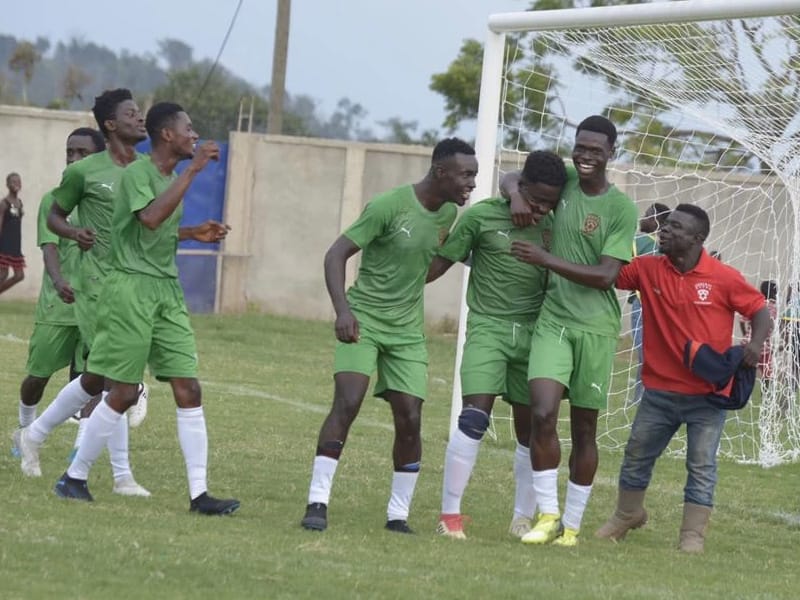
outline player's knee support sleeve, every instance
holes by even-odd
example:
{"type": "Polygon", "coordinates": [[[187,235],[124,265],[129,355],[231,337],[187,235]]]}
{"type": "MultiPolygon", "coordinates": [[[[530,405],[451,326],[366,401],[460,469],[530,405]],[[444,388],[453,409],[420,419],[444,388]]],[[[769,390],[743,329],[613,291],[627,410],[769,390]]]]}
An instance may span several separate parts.
{"type": "Polygon", "coordinates": [[[485,412],[476,408],[464,408],[460,414],[458,420],[458,429],[468,437],[475,440],[481,440],[488,428],[489,422],[489,415],[485,412]]]}

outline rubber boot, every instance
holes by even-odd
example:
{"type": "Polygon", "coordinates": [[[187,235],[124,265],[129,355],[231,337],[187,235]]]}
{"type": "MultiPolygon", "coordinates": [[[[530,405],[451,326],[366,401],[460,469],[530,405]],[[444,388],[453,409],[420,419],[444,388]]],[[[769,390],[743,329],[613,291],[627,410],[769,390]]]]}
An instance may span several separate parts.
{"type": "Polygon", "coordinates": [[[697,554],[704,552],[704,540],[712,509],[709,507],[686,502],[684,506],[682,525],[680,530],[679,549],[684,552],[697,554]]]}
{"type": "Polygon", "coordinates": [[[648,517],[647,513],[643,507],[643,501],[647,490],[629,490],[619,489],[616,510],[606,523],[595,532],[596,537],[618,541],[623,540],[629,530],[639,528],[646,524],[648,517]]]}

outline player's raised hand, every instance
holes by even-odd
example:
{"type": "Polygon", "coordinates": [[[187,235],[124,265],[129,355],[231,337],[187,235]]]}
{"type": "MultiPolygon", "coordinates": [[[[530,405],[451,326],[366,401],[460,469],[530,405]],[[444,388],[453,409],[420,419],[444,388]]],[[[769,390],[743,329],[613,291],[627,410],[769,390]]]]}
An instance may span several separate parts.
{"type": "Polygon", "coordinates": [[[195,172],[199,172],[201,170],[212,160],[216,161],[219,160],[220,153],[220,149],[218,145],[215,141],[209,140],[197,145],[190,166],[195,172]]]}
{"type": "Polygon", "coordinates": [[[89,228],[76,228],[74,232],[74,238],[81,250],[86,251],[92,248],[96,240],[95,231],[89,228]]]}
{"type": "Polygon", "coordinates": [[[231,228],[227,225],[213,220],[209,220],[199,225],[192,228],[192,239],[202,242],[209,243],[216,243],[222,241],[227,235],[231,228]]]}
{"type": "Polygon", "coordinates": [[[532,243],[523,241],[513,241],[511,245],[511,254],[518,260],[535,265],[542,265],[547,258],[548,252],[542,247],[532,243]]]}
{"type": "Polygon", "coordinates": [[[338,340],[344,343],[355,343],[359,341],[360,334],[358,321],[351,311],[348,310],[337,316],[335,323],[335,333],[338,340]]]}

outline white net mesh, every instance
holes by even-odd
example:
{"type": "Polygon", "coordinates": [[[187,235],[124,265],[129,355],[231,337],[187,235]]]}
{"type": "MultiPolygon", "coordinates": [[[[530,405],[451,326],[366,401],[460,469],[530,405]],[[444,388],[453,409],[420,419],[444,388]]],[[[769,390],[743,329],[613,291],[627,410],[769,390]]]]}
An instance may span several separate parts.
{"type": "MultiPolygon", "coordinates": [[[[636,202],[642,212],[656,200],[671,207],[683,202],[698,204],[708,211],[713,226],[706,248],[719,251],[722,260],[738,268],[754,286],[771,279],[777,283],[776,311],[779,318],[771,339],[771,378],[767,372],[746,409],[729,413],[720,453],[738,460],[770,465],[798,458],[800,451],[800,408],[797,403],[798,369],[795,324],[779,317],[795,314],[786,292],[798,288],[799,271],[798,220],[800,149],[800,18],[787,17],[531,33],[509,36],[504,74],[500,171],[520,168],[528,149],[551,149],[569,158],[576,124],[590,114],[605,114],[617,125],[620,136],[616,162],[610,166],[610,179],[636,202]]],[[[602,418],[597,435],[604,448],[623,448],[635,410],[635,382],[639,356],[631,341],[630,305],[622,294],[623,328],[614,369],[608,411],[602,418]]],[[[678,437],[669,451],[681,452],[686,442],[678,437]]],[[[734,343],[743,336],[736,325],[734,343]]]]}

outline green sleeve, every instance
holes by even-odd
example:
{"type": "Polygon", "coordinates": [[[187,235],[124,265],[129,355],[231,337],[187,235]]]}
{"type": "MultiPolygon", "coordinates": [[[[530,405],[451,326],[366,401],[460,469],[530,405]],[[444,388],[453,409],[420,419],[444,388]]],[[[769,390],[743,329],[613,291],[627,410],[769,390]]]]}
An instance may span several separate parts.
{"type": "Polygon", "coordinates": [[[53,191],[51,190],[44,195],[41,200],[38,211],[37,224],[37,245],[40,247],[46,244],[58,244],[60,239],[58,235],[49,230],[47,223],[47,218],[54,200],[53,191]]]}
{"type": "Polygon", "coordinates": [[[377,199],[368,203],[360,216],[350,227],[345,230],[343,234],[359,247],[363,249],[367,245],[375,239],[385,234],[391,221],[391,209],[387,202],[377,199]]]}
{"type": "Polygon", "coordinates": [[[633,242],[638,222],[638,213],[634,204],[625,196],[621,194],[616,218],[612,223],[600,254],[621,260],[627,264],[632,260],[633,242]]]}
{"type": "Polygon", "coordinates": [[[482,205],[478,204],[466,210],[458,220],[455,226],[446,239],[443,245],[437,252],[438,255],[453,262],[460,262],[465,260],[477,243],[480,233],[480,219],[478,214],[482,205]]]}
{"type": "Polygon", "coordinates": [[[144,168],[136,168],[137,165],[130,165],[123,173],[120,182],[120,200],[123,206],[132,213],[134,213],[148,206],[154,199],[154,192],[148,174],[144,168]]]}
{"type": "Polygon", "coordinates": [[[67,167],[63,173],[61,183],[53,192],[56,202],[66,213],[71,213],[80,202],[84,194],[85,182],[84,174],[79,161],[67,167]]]}

